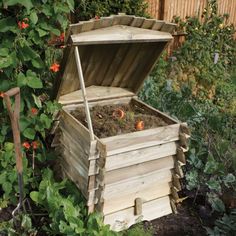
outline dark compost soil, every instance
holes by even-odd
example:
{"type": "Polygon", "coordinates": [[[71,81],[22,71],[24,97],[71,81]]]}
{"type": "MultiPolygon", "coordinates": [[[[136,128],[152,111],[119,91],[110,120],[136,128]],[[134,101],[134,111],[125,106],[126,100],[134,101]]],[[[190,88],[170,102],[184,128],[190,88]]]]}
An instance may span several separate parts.
{"type": "MultiPolygon", "coordinates": [[[[145,110],[137,106],[128,104],[126,105],[117,105],[95,106],[90,108],[90,112],[94,131],[94,133],[97,137],[102,138],[114,136],[121,134],[129,133],[137,131],[136,125],[138,121],[143,121],[144,125],[144,129],[149,129],[168,125],[159,117],[155,116],[151,114],[145,110]],[[123,118],[120,118],[116,113],[118,109],[123,110],[125,114],[123,118]]],[[[84,126],[88,127],[84,107],[80,107],[70,113],[84,125],[84,126]]]]}

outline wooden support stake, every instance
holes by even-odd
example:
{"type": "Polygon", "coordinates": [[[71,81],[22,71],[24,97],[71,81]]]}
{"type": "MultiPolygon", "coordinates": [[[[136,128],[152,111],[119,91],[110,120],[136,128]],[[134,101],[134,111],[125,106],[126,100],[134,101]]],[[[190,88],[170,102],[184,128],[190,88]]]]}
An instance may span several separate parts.
{"type": "Polygon", "coordinates": [[[142,199],[140,198],[136,198],[135,200],[134,215],[141,215],[142,213],[142,199]]]}
{"type": "Polygon", "coordinates": [[[185,155],[182,148],[180,147],[178,147],[177,150],[177,157],[178,161],[180,161],[184,166],[186,163],[185,155]]]}
{"type": "Polygon", "coordinates": [[[182,147],[186,149],[187,149],[188,145],[187,144],[187,139],[185,134],[184,133],[180,133],[179,135],[180,145],[182,147]]]}
{"type": "Polygon", "coordinates": [[[86,117],[87,120],[90,133],[90,138],[93,142],[94,138],[94,134],[92,124],[89,108],[87,98],[85,86],[83,74],[82,69],[79,53],[79,51],[77,46],[75,46],[75,55],[77,67],[77,69],[79,76],[80,84],[82,92],[84,102],[86,117]]]}
{"type": "Polygon", "coordinates": [[[177,211],[177,208],[174,200],[170,197],[170,203],[173,213],[175,214],[179,213],[177,211]]]}
{"type": "Polygon", "coordinates": [[[172,182],[176,189],[179,191],[181,190],[181,185],[178,177],[174,174],[172,176],[172,182]]]}

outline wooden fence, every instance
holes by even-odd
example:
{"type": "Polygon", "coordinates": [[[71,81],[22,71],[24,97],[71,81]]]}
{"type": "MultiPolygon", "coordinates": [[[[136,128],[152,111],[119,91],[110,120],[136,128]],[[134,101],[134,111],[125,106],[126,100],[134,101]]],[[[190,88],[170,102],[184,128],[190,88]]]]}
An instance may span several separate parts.
{"type": "MultiPolygon", "coordinates": [[[[178,16],[184,20],[188,16],[196,16],[201,17],[203,11],[207,4],[207,0],[145,0],[148,4],[148,13],[154,18],[171,22],[174,16],[178,16]]],[[[228,12],[229,16],[228,22],[233,23],[236,29],[236,0],[218,0],[218,8],[219,14],[223,15],[228,12]]],[[[174,38],[175,38],[172,44],[168,49],[168,54],[171,54],[171,51],[180,46],[184,40],[184,35],[175,35],[174,38]]],[[[236,33],[235,36],[236,39],[236,33]]]]}
{"type": "MultiPolygon", "coordinates": [[[[172,20],[174,16],[180,16],[182,20],[183,18],[184,20],[186,16],[198,16],[200,17],[203,11],[205,6],[206,6],[207,0],[146,0],[148,4],[148,13],[153,17],[157,19],[163,20],[170,21],[172,20]]],[[[236,0],[218,0],[218,6],[219,14],[229,13],[229,22],[234,24],[236,28],[236,0]]]]}

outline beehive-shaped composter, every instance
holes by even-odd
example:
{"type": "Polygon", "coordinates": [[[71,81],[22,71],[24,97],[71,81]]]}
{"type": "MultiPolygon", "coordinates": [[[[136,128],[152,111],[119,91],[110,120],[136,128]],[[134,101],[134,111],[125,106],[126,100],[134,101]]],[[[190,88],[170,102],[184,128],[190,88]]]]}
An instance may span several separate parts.
{"type": "Polygon", "coordinates": [[[138,100],[136,95],[160,55],[172,38],[171,34],[176,25],[156,20],[124,15],[119,15],[79,23],[71,25],[60,72],[54,88],[54,94],[63,106],[57,131],[53,144],[59,150],[60,162],[63,171],[79,187],[86,199],[89,212],[98,211],[102,213],[105,224],[110,224],[112,229],[118,231],[130,226],[138,220],[151,220],[172,213],[175,209],[175,205],[181,185],[179,179],[184,176],[180,166],[185,164],[184,152],[188,150],[186,142],[189,136],[186,124],[178,121],[138,100]],[[88,107],[107,105],[114,104],[133,104],[141,109],[161,118],[168,125],[161,127],[154,128],[103,138],[99,138],[93,134],[93,128],[88,107]],[[70,113],[79,107],[83,107],[87,113],[88,129],[70,113]]]}

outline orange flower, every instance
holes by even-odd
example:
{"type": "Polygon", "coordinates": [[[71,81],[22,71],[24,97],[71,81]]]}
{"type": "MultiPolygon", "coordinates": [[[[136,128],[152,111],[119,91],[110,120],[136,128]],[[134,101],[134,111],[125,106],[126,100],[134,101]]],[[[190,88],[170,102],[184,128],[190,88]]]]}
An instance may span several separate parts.
{"type": "Polygon", "coordinates": [[[21,145],[25,148],[28,149],[30,148],[30,146],[29,142],[25,142],[21,145]]]}
{"type": "Polygon", "coordinates": [[[64,42],[65,35],[64,32],[62,33],[61,34],[59,37],[60,42],[64,42]]]}
{"type": "Polygon", "coordinates": [[[31,112],[33,115],[37,115],[38,113],[38,109],[33,107],[32,109],[31,107],[31,112]]]}
{"type": "Polygon", "coordinates": [[[50,70],[54,72],[58,72],[60,67],[60,65],[56,63],[53,63],[50,68],[50,70]]]}
{"type": "Polygon", "coordinates": [[[23,22],[19,21],[18,24],[19,29],[24,29],[29,27],[29,24],[22,21],[23,22]]]}
{"type": "Polygon", "coordinates": [[[31,144],[31,146],[34,148],[32,149],[37,149],[39,147],[39,143],[37,141],[33,141],[31,144]]]}
{"type": "Polygon", "coordinates": [[[2,92],[0,92],[0,97],[4,98],[2,97],[4,97],[4,93],[2,92]]]}
{"type": "Polygon", "coordinates": [[[135,125],[135,129],[139,131],[143,130],[144,128],[144,122],[142,121],[137,121],[135,125]]]}

